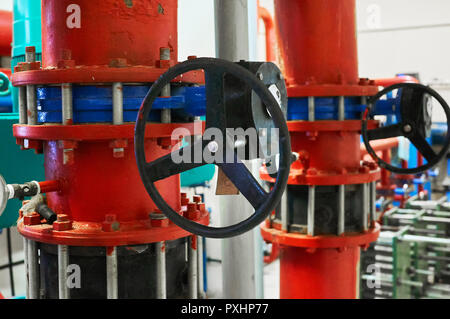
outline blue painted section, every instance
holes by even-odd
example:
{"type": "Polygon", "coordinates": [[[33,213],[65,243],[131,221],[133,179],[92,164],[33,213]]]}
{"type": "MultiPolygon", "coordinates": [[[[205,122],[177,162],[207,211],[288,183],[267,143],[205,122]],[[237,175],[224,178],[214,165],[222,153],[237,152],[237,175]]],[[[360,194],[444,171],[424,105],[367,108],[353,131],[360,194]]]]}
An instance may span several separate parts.
{"type": "MultiPolygon", "coordinates": [[[[112,122],[112,86],[73,86],[73,103],[74,123],[95,123],[112,122]]],[[[179,110],[179,113],[188,116],[200,116],[205,114],[206,105],[205,88],[203,87],[188,87],[176,88],[172,90],[172,96],[167,98],[157,98],[152,108],[152,112],[150,116],[150,120],[155,121],[159,121],[160,117],[160,110],[164,108],[168,109],[179,110]]],[[[41,123],[61,123],[62,119],[61,106],[61,89],[58,87],[43,87],[37,89],[38,107],[38,121],[41,123]]],[[[151,87],[148,86],[124,86],[123,90],[124,112],[124,122],[135,122],[139,107],[151,87]]]]}
{"type": "Polygon", "coordinates": [[[444,145],[447,133],[447,123],[443,122],[433,122],[432,127],[431,135],[431,139],[432,145],[444,145]]]}
{"type": "Polygon", "coordinates": [[[0,96],[0,113],[11,113],[12,111],[12,99],[11,95],[6,95],[8,96],[0,96]]]}
{"type": "Polygon", "coordinates": [[[206,115],[206,99],[205,86],[193,86],[189,87],[184,87],[172,88],[172,94],[175,96],[184,96],[184,111],[188,114],[192,116],[197,116],[202,117],[206,115]]]}
{"type": "MultiPolygon", "coordinates": [[[[338,120],[338,111],[339,97],[325,97],[323,98],[315,98],[315,120],[338,120]]],[[[308,98],[288,98],[288,105],[287,118],[289,121],[300,120],[308,120],[308,98]]],[[[361,98],[357,97],[350,97],[345,99],[345,115],[346,119],[361,119],[362,114],[367,106],[361,104],[361,98]]]]}
{"type": "MultiPolygon", "coordinates": [[[[73,101],[74,123],[95,123],[112,122],[112,86],[73,86],[73,101]]],[[[160,119],[160,110],[164,108],[173,110],[174,115],[191,117],[194,116],[204,116],[206,112],[205,86],[192,86],[190,87],[174,87],[172,90],[172,96],[168,98],[157,98],[152,108],[152,112],[149,120],[158,122],[160,119]]],[[[61,106],[61,89],[58,87],[42,87],[37,89],[38,107],[38,119],[40,123],[61,123],[62,119],[61,106]]],[[[123,91],[124,115],[124,122],[135,122],[138,110],[142,102],[149,90],[151,86],[124,86],[123,91]]],[[[214,177],[215,169],[215,165],[207,165],[185,172],[181,174],[181,187],[193,187],[203,185],[214,177]]]]}

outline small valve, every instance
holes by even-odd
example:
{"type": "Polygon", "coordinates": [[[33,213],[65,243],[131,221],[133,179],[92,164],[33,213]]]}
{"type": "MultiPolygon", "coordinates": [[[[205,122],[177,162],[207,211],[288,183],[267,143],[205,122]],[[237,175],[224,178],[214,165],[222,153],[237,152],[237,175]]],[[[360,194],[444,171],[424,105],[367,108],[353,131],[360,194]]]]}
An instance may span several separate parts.
{"type": "Polygon", "coordinates": [[[35,181],[28,182],[23,184],[7,184],[4,178],[0,174],[0,216],[6,208],[7,203],[9,199],[15,198],[21,200],[22,200],[26,197],[32,197],[36,195],[41,193],[41,188],[39,183],[35,181]]]}

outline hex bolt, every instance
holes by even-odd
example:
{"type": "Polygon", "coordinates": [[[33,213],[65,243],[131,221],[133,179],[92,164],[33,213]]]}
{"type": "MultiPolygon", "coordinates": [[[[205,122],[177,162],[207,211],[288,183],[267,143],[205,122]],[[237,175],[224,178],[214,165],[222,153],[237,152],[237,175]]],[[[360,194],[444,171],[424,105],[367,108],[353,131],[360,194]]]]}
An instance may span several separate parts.
{"type": "MultiPolygon", "coordinates": [[[[37,125],[37,110],[36,85],[26,85],[27,113],[27,123],[30,125],[37,125]]],[[[26,54],[25,58],[27,63],[35,63],[36,59],[35,47],[30,46],[25,48],[26,54]]]]}
{"type": "Polygon", "coordinates": [[[192,197],[194,198],[193,199],[194,203],[198,204],[201,203],[202,199],[202,197],[197,195],[192,197]]]}
{"type": "Polygon", "coordinates": [[[311,121],[315,121],[315,98],[313,97],[308,97],[308,120],[311,121]]]}
{"type": "Polygon", "coordinates": [[[19,124],[27,124],[28,120],[27,115],[27,90],[25,86],[20,86],[18,89],[18,93],[19,113],[19,124]]]}
{"type": "Polygon", "coordinates": [[[62,107],[62,124],[65,125],[72,125],[73,123],[73,101],[72,84],[70,83],[64,83],[61,85],[62,107]]]}
{"type": "Polygon", "coordinates": [[[35,62],[36,60],[36,50],[34,46],[29,46],[25,48],[25,61],[28,62],[35,62]]]}
{"type": "Polygon", "coordinates": [[[70,299],[70,290],[67,284],[67,270],[69,263],[69,247],[66,245],[58,245],[58,281],[59,295],[59,299],[70,299]]]}
{"type": "Polygon", "coordinates": [[[171,57],[171,52],[170,48],[166,47],[161,47],[160,50],[160,60],[165,61],[170,61],[171,57]]]}
{"type": "Polygon", "coordinates": [[[315,186],[309,186],[308,189],[308,196],[307,217],[307,224],[308,228],[307,230],[308,236],[315,236],[314,227],[315,229],[315,186]]]}
{"type": "Polygon", "coordinates": [[[36,242],[27,238],[26,242],[27,248],[26,246],[27,254],[27,264],[28,291],[29,299],[39,299],[40,284],[39,275],[39,257],[38,246],[36,242]]]}
{"type": "Polygon", "coordinates": [[[156,252],[156,271],[157,275],[156,286],[156,293],[157,299],[167,299],[166,282],[166,247],[165,242],[158,242],[155,244],[156,252]]]}
{"type": "MultiPolygon", "coordinates": [[[[160,49],[160,59],[161,61],[165,61],[170,63],[171,56],[171,52],[170,48],[163,47],[161,48],[160,49]]],[[[161,120],[160,118],[161,123],[171,123],[171,110],[170,108],[166,108],[161,110],[161,120]]],[[[170,97],[171,95],[171,88],[170,84],[166,84],[161,91],[161,97],[170,97]]]]}
{"type": "Polygon", "coordinates": [[[107,299],[118,299],[118,264],[117,251],[117,247],[106,247],[106,262],[107,284],[107,299]]]}
{"type": "Polygon", "coordinates": [[[197,252],[198,254],[197,247],[197,236],[193,235],[189,238],[188,243],[189,247],[188,252],[188,283],[189,299],[198,299],[198,270],[197,265],[198,259],[197,252]]]}
{"type": "Polygon", "coordinates": [[[65,165],[69,165],[73,164],[74,160],[74,149],[64,149],[63,152],[63,164],[65,165]]]}
{"type": "Polygon", "coordinates": [[[338,120],[341,121],[345,120],[345,100],[344,96],[340,96],[338,99],[338,120]]]}

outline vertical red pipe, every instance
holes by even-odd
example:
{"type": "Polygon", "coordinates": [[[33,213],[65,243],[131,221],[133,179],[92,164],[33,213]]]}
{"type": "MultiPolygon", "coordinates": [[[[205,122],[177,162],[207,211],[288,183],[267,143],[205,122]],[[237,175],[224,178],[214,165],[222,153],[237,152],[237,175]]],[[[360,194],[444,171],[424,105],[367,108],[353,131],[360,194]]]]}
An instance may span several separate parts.
{"type": "MultiPolygon", "coordinates": [[[[390,184],[391,186],[390,179],[390,173],[388,170],[384,169],[381,172],[381,185],[385,187],[388,187],[390,184]]],[[[391,163],[391,150],[389,149],[382,151],[382,159],[387,163],[391,163]]]]}
{"type": "MultiPolygon", "coordinates": [[[[339,87],[359,86],[356,29],[356,21],[355,0],[275,0],[275,17],[282,68],[289,87],[318,86],[322,87],[322,96],[333,96],[328,86],[339,87]]],[[[325,248],[315,249],[284,246],[280,253],[280,297],[313,299],[322,298],[358,298],[360,247],[344,247],[337,248],[325,248]]],[[[347,151],[340,150],[329,157],[329,150],[313,160],[320,162],[338,158],[359,160],[359,137],[356,133],[348,138],[354,140],[353,147],[347,146],[347,151]]],[[[291,136],[294,150],[296,143],[300,143],[301,137],[291,136]]],[[[340,134],[338,140],[335,135],[330,137],[334,142],[343,140],[340,134]]],[[[336,163],[341,169],[347,167],[336,163]]],[[[333,131],[330,135],[337,134],[333,131]]],[[[344,93],[339,95],[349,95],[344,93]]]]}
{"type": "Polygon", "coordinates": [[[11,56],[12,31],[12,12],[8,11],[0,10],[0,56],[11,56]]]}
{"type": "Polygon", "coordinates": [[[65,51],[71,51],[70,59],[75,60],[75,64],[87,66],[98,65],[108,65],[112,59],[126,59],[128,65],[155,65],[156,61],[160,59],[160,47],[171,47],[171,55],[175,60],[177,56],[177,12],[178,0],[162,0],[132,1],[104,0],[100,1],[84,0],[44,0],[42,4],[43,20],[42,29],[43,67],[54,67],[66,55],[65,51]]]}
{"type": "Polygon", "coordinates": [[[266,54],[266,60],[270,62],[276,62],[276,47],[277,45],[276,40],[275,25],[272,17],[270,13],[266,8],[262,7],[258,5],[258,16],[264,23],[265,28],[266,54]]]}
{"type": "Polygon", "coordinates": [[[314,251],[309,251],[305,248],[291,247],[283,247],[280,252],[280,298],[285,299],[353,299],[358,297],[359,291],[359,269],[360,247],[351,247],[341,251],[334,249],[318,249],[314,251]]]}
{"type": "Polygon", "coordinates": [[[275,17],[282,61],[282,67],[289,85],[322,84],[357,84],[359,80],[358,75],[358,66],[356,32],[355,0],[275,0],[275,17]]]}

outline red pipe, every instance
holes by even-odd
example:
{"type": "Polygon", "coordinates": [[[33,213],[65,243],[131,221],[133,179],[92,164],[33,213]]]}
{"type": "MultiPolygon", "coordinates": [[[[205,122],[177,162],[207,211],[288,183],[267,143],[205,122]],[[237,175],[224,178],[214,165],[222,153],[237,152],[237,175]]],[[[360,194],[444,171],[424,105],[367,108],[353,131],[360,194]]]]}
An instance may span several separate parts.
{"type": "Polygon", "coordinates": [[[276,62],[276,51],[277,41],[275,31],[275,27],[273,19],[270,13],[266,8],[262,7],[258,5],[258,18],[264,22],[265,29],[266,53],[266,60],[270,62],[276,62]]]}
{"type": "Polygon", "coordinates": [[[309,249],[294,247],[282,247],[280,253],[280,298],[285,299],[353,299],[358,297],[358,287],[359,279],[358,268],[360,253],[360,247],[349,247],[343,251],[339,251],[333,248],[327,249],[307,250],[309,249]]]}
{"type": "Polygon", "coordinates": [[[266,256],[264,256],[264,262],[265,264],[269,264],[275,261],[279,256],[279,245],[276,243],[272,243],[272,245],[270,255],[266,256]]]}
{"type": "MultiPolygon", "coordinates": [[[[390,138],[382,140],[375,141],[371,141],[371,145],[374,151],[378,153],[382,152],[381,153],[381,157],[385,162],[390,163],[391,159],[391,149],[398,147],[399,143],[398,138],[390,138]]],[[[390,180],[391,173],[385,169],[381,169],[381,184],[383,188],[387,188],[391,185],[390,180]]],[[[360,147],[361,155],[361,159],[363,159],[368,156],[369,156],[364,144],[362,142],[360,147]]]]}
{"type": "Polygon", "coordinates": [[[0,10],[0,56],[11,56],[12,31],[12,12],[8,11],[0,10]]]}
{"type": "MultiPolygon", "coordinates": [[[[398,147],[399,143],[399,142],[398,138],[389,138],[383,140],[371,141],[370,144],[374,151],[376,152],[390,150],[393,148],[398,147]]],[[[365,144],[361,143],[360,148],[361,154],[361,158],[368,154],[367,150],[364,145],[365,144]]]]}
{"type": "MultiPolygon", "coordinates": [[[[359,79],[357,53],[355,0],[275,0],[275,18],[282,69],[287,83],[289,97],[371,96],[379,90],[369,79],[359,79]]],[[[273,227],[262,229],[265,240],[280,241],[280,298],[356,298],[358,294],[359,273],[358,266],[361,246],[365,247],[378,236],[375,223],[368,231],[361,231],[357,236],[362,236],[361,242],[355,244],[350,241],[357,235],[347,232],[339,236],[329,234],[322,236],[309,236],[305,234],[295,234],[278,230],[273,227]]],[[[294,162],[291,168],[291,175],[298,174],[292,184],[305,185],[324,185],[317,182],[316,176],[328,176],[327,183],[333,179],[332,185],[349,184],[361,184],[375,181],[379,176],[379,172],[374,165],[361,165],[360,142],[360,121],[315,121],[316,130],[293,130],[291,124],[290,129],[292,149],[300,153],[308,154],[307,159],[294,162]],[[339,128],[331,129],[331,124],[339,123],[339,128]],[[351,182],[350,177],[357,175],[356,182],[351,182]],[[352,123],[358,123],[357,129],[352,128],[352,123]]]]}
{"type": "Polygon", "coordinates": [[[415,77],[407,75],[401,75],[403,76],[399,76],[392,78],[385,78],[375,79],[373,80],[375,85],[384,87],[388,87],[395,84],[404,83],[419,83],[419,82],[415,77]]]}
{"type": "Polygon", "coordinates": [[[55,67],[62,59],[73,60],[77,66],[108,65],[115,59],[126,59],[127,65],[139,65],[154,66],[160,58],[160,47],[166,47],[171,48],[171,56],[175,61],[178,55],[177,48],[177,0],[151,1],[128,1],[106,0],[99,1],[83,0],[74,1],[70,0],[43,0],[42,5],[43,18],[42,33],[43,67],[55,67]]]}
{"type": "Polygon", "coordinates": [[[324,84],[359,84],[358,72],[357,43],[356,38],[356,23],[355,0],[338,1],[334,0],[275,0],[275,13],[283,70],[289,85],[324,84]]]}
{"type": "Polygon", "coordinates": [[[12,75],[11,69],[7,68],[0,68],[0,72],[4,74],[9,78],[11,78],[11,73],[12,75]]]}
{"type": "Polygon", "coordinates": [[[56,180],[49,180],[51,181],[47,181],[39,182],[40,189],[41,193],[47,193],[60,191],[60,186],[58,181],[56,180]]]}

